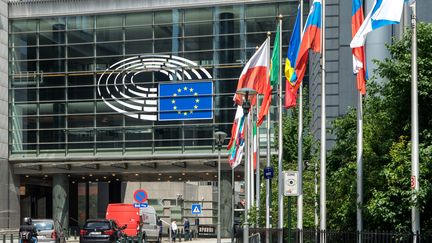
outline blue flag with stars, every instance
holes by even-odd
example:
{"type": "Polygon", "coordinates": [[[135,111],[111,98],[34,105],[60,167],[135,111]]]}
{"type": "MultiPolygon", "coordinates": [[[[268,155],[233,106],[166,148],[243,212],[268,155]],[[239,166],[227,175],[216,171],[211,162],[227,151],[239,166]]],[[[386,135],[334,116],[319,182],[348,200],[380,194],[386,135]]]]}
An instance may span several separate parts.
{"type": "Polygon", "coordinates": [[[211,82],[200,82],[164,83],[159,84],[159,121],[168,120],[181,120],[204,119],[213,119],[213,83],[211,82]]]}

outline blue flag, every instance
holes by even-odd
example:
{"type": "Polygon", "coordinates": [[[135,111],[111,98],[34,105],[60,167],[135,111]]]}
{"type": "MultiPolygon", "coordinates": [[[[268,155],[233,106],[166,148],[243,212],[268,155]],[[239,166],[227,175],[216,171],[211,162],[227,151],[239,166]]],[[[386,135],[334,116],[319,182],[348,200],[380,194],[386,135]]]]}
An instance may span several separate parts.
{"type": "Polygon", "coordinates": [[[182,120],[205,119],[213,119],[213,83],[211,82],[198,82],[168,83],[164,84],[164,83],[159,84],[159,121],[168,120],[182,120]]]}

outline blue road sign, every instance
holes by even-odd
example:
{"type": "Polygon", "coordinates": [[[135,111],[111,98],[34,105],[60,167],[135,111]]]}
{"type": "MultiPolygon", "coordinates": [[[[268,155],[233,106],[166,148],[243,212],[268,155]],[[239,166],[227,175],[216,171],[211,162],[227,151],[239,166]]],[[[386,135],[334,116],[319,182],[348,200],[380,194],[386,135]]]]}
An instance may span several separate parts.
{"type": "Polygon", "coordinates": [[[134,208],[148,208],[149,204],[148,206],[148,203],[135,203],[133,204],[134,208]]]}
{"type": "Polygon", "coordinates": [[[192,204],[191,209],[191,213],[194,214],[201,214],[202,210],[201,212],[201,204],[192,204]]]}
{"type": "Polygon", "coordinates": [[[274,175],[274,172],[273,167],[265,167],[264,170],[264,178],[267,179],[272,179],[274,175]]]}
{"type": "Polygon", "coordinates": [[[142,189],[141,189],[134,191],[134,200],[138,203],[143,203],[147,201],[148,197],[148,195],[146,191],[142,189]]]}

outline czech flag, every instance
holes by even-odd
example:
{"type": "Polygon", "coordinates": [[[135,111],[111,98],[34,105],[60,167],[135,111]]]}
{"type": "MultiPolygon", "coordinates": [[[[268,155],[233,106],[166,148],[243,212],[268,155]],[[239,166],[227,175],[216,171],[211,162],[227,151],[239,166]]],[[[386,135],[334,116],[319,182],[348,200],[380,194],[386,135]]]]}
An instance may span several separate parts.
{"type": "Polygon", "coordinates": [[[321,24],[322,2],[321,0],[314,0],[307,19],[302,38],[295,66],[295,72],[296,80],[292,80],[294,76],[291,77],[290,83],[296,85],[287,85],[287,90],[285,98],[285,107],[287,108],[294,107],[296,104],[297,91],[302,81],[306,71],[306,66],[308,58],[308,54],[309,48],[315,52],[321,52],[321,24]]]}
{"type": "MultiPolygon", "coordinates": [[[[352,49],[353,59],[353,73],[356,74],[357,80],[357,88],[362,95],[366,95],[366,81],[367,77],[366,66],[366,62],[364,46],[360,46],[362,47],[357,47],[352,49]]],[[[352,5],[352,36],[353,38],[358,31],[364,20],[364,15],[362,3],[362,0],[353,0],[352,5]]]]}

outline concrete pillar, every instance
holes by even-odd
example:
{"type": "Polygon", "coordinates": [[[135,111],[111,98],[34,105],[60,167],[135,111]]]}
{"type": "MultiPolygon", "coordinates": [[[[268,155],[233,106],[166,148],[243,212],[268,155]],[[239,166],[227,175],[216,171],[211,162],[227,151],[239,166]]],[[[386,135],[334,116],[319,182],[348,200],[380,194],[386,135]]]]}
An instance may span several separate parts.
{"type": "Polygon", "coordinates": [[[68,197],[69,191],[69,181],[68,177],[64,174],[55,174],[53,177],[53,191],[52,195],[53,201],[52,206],[53,204],[53,218],[56,223],[56,225],[61,226],[65,232],[69,227],[69,195],[68,197]]]}
{"type": "Polygon", "coordinates": [[[232,225],[233,225],[231,216],[232,214],[232,198],[233,196],[232,191],[231,174],[231,170],[227,170],[225,171],[221,171],[221,215],[221,237],[224,238],[230,238],[233,229],[232,225]]]}
{"type": "Polygon", "coordinates": [[[13,170],[9,163],[7,159],[0,159],[0,228],[8,228],[15,229],[19,228],[21,215],[20,216],[19,191],[19,176],[14,175],[13,170]]]}

